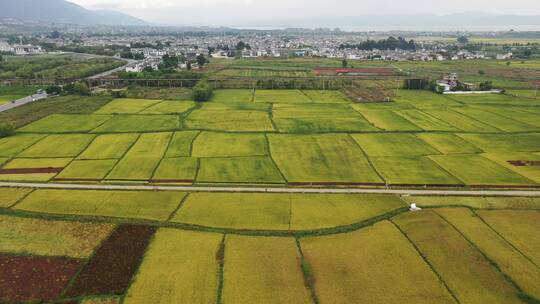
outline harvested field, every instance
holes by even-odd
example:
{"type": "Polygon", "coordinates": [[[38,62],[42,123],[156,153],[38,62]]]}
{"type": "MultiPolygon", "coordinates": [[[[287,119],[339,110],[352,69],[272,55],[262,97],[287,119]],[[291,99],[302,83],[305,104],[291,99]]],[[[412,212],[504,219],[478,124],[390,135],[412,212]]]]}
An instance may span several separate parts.
{"type": "Polygon", "coordinates": [[[470,143],[466,141],[454,134],[444,133],[420,133],[415,135],[444,154],[470,154],[483,152],[479,148],[470,143]]]}
{"type": "Polygon", "coordinates": [[[261,103],[312,103],[313,101],[299,90],[255,90],[254,102],[261,103]]]}
{"type": "Polygon", "coordinates": [[[309,291],[305,286],[300,264],[300,256],[294,238],[259,237],[239,236],[226,236],[223,299],[223,303],[235,303],[239,304],[246,303],[312,303],[309,291]],[[253,269],[253,265],[257,265],[257,269],[253,269]]]}
{"type": "Polygon", "coordinates": [[[105,178],[105,177],[116,164],[117,160],[77,160],[72,162],[59,173],[54,179],[59,180],[101,180],[105,178]]]}
{"type": "Polygon", "coordinates": [[[300,243],[305,257],[312,267],[317,294],[321,303],[395,303],[399,302],[410,303],[454,303],[453,299],[435,275],[414,248],[390,222],[384,221],[355,232],[315,238],[301,238],[300,243]]]}
{"type": "Polygon", "coordinates": [[[540,222],[540,212],[529,210],[496,210],[492,211],[486,210],[482,210],[477,213],[488,224],[511,244],[538,266],[540,265],[540,236],[538,223],[540,222]]]}
{"type": "Polygon", "coordinates": [[[139,99],[115,99],[108,103],[94,113],[99,114],[131,114],[138,113],[148,108],[161,102],[163,100],[139,99]]]}
{"type": "Polygon", "coordinates": [[[180,192],[154,192],[120,191],[78,190],[36,190],[23,200],[14,209],[45,213],[96,216],[102,216],[165,221],[177,207],[185,194],[180,192]]]}
{"type": "Polygon", "coordinates": [[[517,295],[518,291],[485,257],[456,230],[433,211],[423,211],[396,216],[394,221],[416,246],[461,303],[522,303],[517,295]]]}
{"type": "Polygon", "coordinates": [[[251,134],[202,132],[195,140],[193,143],[192,154],[193,157],[228,157],[251,156],[266,156],[268,149],[266,139],[264,134],[251,134]]]}
{"type": "Polygon", "coordinates": [[[93,140],[96,135],[84,134],[54,134],[46,137],[28,148],[18,155],[18,157],[50,158],[53,157],[77,157],[93,140]]]}
{"type": "Polygon", "coordinates": [[[143,114],[181,114],[186,112],[195,107],[195,103],[191,101],[164,101],[149,107],[139,113],[143,114]]]}
{"type": "Polygon", "coordinates": [[[536,283],[540,281],[540,269],[536,265],[523,255],[499,235],[482,222],[476,215],[469,210],[464,208],[442,208],[435,211],[453,224],[465,237],[471,241],[489,258],[494,261],[503,272],[511,277],[523,291],[537,298],[540,298],[540,285],[536,283]]]}
{"type": "Polygon", "coordinates": [[[129,289],[123,303],[215,303],[217,295],[216,289],[218,282],[218,262],[215,257],[222,239],[222,235],[178,230],[174,229],[160,229],[155,235],[147,251],[133,283],[129,289]]]}
{"type": "Polygon", "coordinates": [[[140,264],[147,246],[155,231],[155,227],[135,225],[122,225],[112,232],[108,239],[104,241],[78,275],[66,292],[66,297],[75,297],[88,295],[109,294],[123,294],[128,287],[132,278],[140,264]]]}
{"type": "Polygon", "coordinates": [[[142,132],[149,132],[172,131],[180,129],[180,118],[176,115],[115,115],[115,116],[99,127],[91,131],[94,133],[119,133],[142,132]]]}
{"type": "Polygon", "coordinates": [[[163,181],[182,181],[193,182],[197,174],[198,167],[198,163],[197,159],[188,157],[182,157],[178,158],[166,158],[161,161],[160,164],[154,173],[152,177],[152,181],[156,182],[163,181]]]}
{"type": "Polygon", "coordinates": [[[459,185],[463,183],[444,170],[427,157],[420,156],[416,157],[372,157],[371,160],[375,168],[388,184],[393,185],[459,185]]]}
{"type": "Polygon", "coordinates": [[[327,182],[329,183],[352,182],[378,183],[382,182],[370,166],[368,161],[358,146],[348,135],[342,134],[312,135],[279,135],[269,134],[270,149],[272,157],[288,182],[327,182]]]}
{"type": "Polygon", "coordinates": [[[106,238],[115,227],[113,224],[83,223],[63,221],[52,221],[39,219],[12,217],[0,215],[0,252],[21,255],[60,256],[83,259],[89,257],[102,240],[106,238]]]}
{"type": "Polygon", "coordinates": [[[54,114],[23,127],[17,130],[19,132],[42,133],[82,133],[89,132],[112,118],[112,115],[102,115],[80,114],[54,114]]]}
{"type": "Polygon", "coordinates": [[[125,153],[138,138],[139,134],[108,134],[97,136],[93,142],[78,156],[78,159],[85,160],[112,159],[112,158],[117,159],[122,157],[125,153]]]}
{"type": "Polygon", "coordinates": [[[15,256],[0,254],[0,302],[5,303],[37,302],[54,300],[58,298],[71,279],[76,273],[83,261],[71,259],[49,257],[15,256]]]}
{"type": "Polygon", "coordinates": [[[425,155],[440,154],[438,151],[423,141],[411,134],[353,134],[352,137],[370,157],[395,156],[418,156],[425,155]]]}
{"type": "Polygon", "coordinates": [[[357,105],[353,105],[352,107],[359,112],[372,124],[376,127],[388,131],[421,131],[422,129],[390,110],[385,109],[375,110],[368,110],[361,106],[357,105]]]}
{"type": "Polygon", "coordinates": [[[198,136],[199,132],[197,131],[184,131],[180,132],[175,132],[169,144],[168,149],[166,153],[166,157],[171,157],[169,158],[178,157],[187,157],[191,156],[192,144],[195,138],[198,136]]]}
{"type": "Polygon", "coordinates": [[[196,181],[200,183],[283,183],[285,182],[274,162],[268,157],[241,157],[219,158],[204,158],[200,159],[200,166],[196,181]]]}
{"type": "Polygon", "coordinates": [[[8,208],[10,207],[32,191],[34,189],[26,188],[0,188],[0,208],[8,208]]]}

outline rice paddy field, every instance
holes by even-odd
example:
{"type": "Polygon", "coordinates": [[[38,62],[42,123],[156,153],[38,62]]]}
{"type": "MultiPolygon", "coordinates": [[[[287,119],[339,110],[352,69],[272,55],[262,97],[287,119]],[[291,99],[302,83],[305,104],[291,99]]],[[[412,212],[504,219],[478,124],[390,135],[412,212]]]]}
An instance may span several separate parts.
{"type": "Polygon", "coordinates": [[[316,303],[537,303],[540,299],[540,216],[540,198],[532,197],[301,193],[297,187],[316,188],[440,189],[536,189],[540,187],[540,115],[537,100],[523,96],[445,96],[406,90],[392,103],[355,103],[338,91],[285,90],[217,90],[211,102],[196,103],[182,99],[114,99],[88,112],[53,113],[21,125],[13,136],[0,139],[0,182],[42,182],[49,189],[18,186],[0,186],[0,303],[316,303]],[[52,183],[82,184],[86,187],[132,185],[133,189],[54,189],[52,183]],[[239,187],[238,192],[208,192],[207,187],[239,187]],[[178,192],[155,187],[136,188],[142,185],[178,185],[178,192]],[[274,194],[271,190],[286,187],[294,192],[274,194]],[[408,208],[413,202],[423,209],[413,213],[408,208]],[[272,189],[255,194],[254,187],[272,189]]]}

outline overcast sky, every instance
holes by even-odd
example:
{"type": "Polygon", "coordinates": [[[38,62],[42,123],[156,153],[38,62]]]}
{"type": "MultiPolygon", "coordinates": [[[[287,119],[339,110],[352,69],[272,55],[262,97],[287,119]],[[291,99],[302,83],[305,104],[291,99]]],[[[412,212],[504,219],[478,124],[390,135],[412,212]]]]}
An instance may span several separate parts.
{"type": "Polygon", "coordinates": [[[309,18],[372,15],[405,14],[430,13],[440,15],[469,11],[484,12],[492,14],[507,14],[540,15],[540,0],[464,0],[441,1],[425,0],[410,0],[406,1],[390,0],[245,0],[68,0],[91,9],[109,9],[118,10],[153,23],[177,25],[233,25],[252,24],[258,21],[283,20],[299,18],[309,18]]]}

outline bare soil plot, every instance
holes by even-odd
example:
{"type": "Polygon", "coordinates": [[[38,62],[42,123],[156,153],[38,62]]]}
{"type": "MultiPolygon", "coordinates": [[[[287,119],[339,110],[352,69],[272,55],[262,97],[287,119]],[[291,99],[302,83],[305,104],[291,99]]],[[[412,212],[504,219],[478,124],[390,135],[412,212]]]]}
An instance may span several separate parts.
{"type": "Polygon", "coordinates": [[[489,227],[473,213],[469,210],[464,208],[445,208],[441,209],[436,209],[436,212],[450,222],[482,251],[489,258],[494,261],[503,272],[511,277],[523,291],[537,298],[540,298],[540,269],[520,252],[489,227]]]}
{"type": "Polygon", "coordinates": [[[269,157],[263,156],[255,156],[253,157],[239,157],[217,158],[204,158],[200,159],[200,166],[196,181],[200,183],[283,183],[285,182],[274,162],[269,157]]]}
{"type": "Polygon", "coordinates": [[[8,208],[14,204],[33,190],[34,189],[26,188],[0,188],[0,208],[8,208]]]}
{"type": "Polygon", "coordinates": [[[222,239],[222,235],[216,234],[187,231],[172,229],[160,229],[156,233],[147,251],[133,283],[129,289],[123,303],[215,303],[217,298],[218,270],[218,262],[215,257],[222,239]]]}
{"type": "Polygon", "coordinates": [[[417,157],[372,157],[371,160],[375,168],[388,184],[393,185],[432,185],[437,186],[444,185],[460,185],[462,182],[447,172],[427,157],[419,156],[417,157]]]}
{"type": "Polygon", "coordinates": [[[453,303],[451,296],[428,266],[403,235],[389,222],[385,221],[354,232],[322,237],[302,238],[300,242],[305,257],[311,266],[315,280],[315,289],[321,303],[395,303],[399,302],[416,303],[453,303]]]}
{"type": "Polygon", "coordinates": [[[480,186],[485,185],[506,186],[519,185],[534,185],[534,182],[488,159],[476,154],[470,155],[434,155],[429,157],[446,170],[459,179],[468,185],[476,185],[480,186]]]}
{"type": "Polygon", "coordinates": [[[165,153],[172,135],[171,133],[149,133],[145,134],[142,134],[137,141],[107,176],[106,179],[117,180],[149,180],[152,176],[155,170],[165,153]]]}
{"type": "Polygon", "coordinates": [[[110,172],[117,162],[117,160],[111,160],[107,159],[105,160],[76,160],[72,162],[66,167],[57,175],[55,176],[54,180],[77,180],[98,181],[104,179],[106,175],[110,172]]]}
{"type": "Polygon", "coordinates": [[[303,90],[302,92],[310,98],[313,102],[318,103],[351,103],[351,100],[348,99],[346,95],[339,91],[335,90],[303,90]]]}
{"type": "Polygon", "coordinates": [[[24,150],[37,142],[45,137],[45,135],[37,134],[17,134],[11,137],[1,138],[0,141],[0,156],[5,157],[11,157],[15,156],[24,150]]]}
{"type": "Polygon", "coordinates": [[[533,152],[540,151],[540,133],[525,133],[523,134],[457,134],[461,137],[482,149],[483,151],[488,152],[506,151],[519,152],[533,152]]]}
{"type": "Polygon", "coordinates": [[[267,104],[242,103],[238,104],[222,103],[205,103],[200,109],[196,109],[186,118],[185,123],[189,129],[222,131],[241,132],[254,132],[275,131],[270,119],[269,112],[269,108],[267,104]]]}
{"type": "Polygon", "coordinates": [[[17,181],[48,181],[62,171],[64,167],[68,165],[73,160],[70,158],[16,158],[4,165],[0,171],[0,180],[17,181]]]}
{"type": "Polygon", "coordinates": [[[165,221],[178,206],[185,194],[180,192],[148,192],[126,191],[76,190],[47,190],[43,189],[35,191],[14,207],[14,209],[45,213],[96,216],[102,216],[124,218],[143,219],[161,221],[165,221]]]}
{"type": "Polygon", "coordinates": [[[492,126],[481,122],[468,116],[462,114],[451,110],[453,108],[444,108],[440,109],[434,108],[432,109],[425,109],[424,112],[429,115],[433,116],[463,131],[470,132],[496,132],[501,130],[495,128],[498,126],[492,126]]]}
{"type": "Polygon", "coordinates": [[[166,157],[186,157],[191,156],[192,144],[195,138],[198,136],[199,132],[197,131],[182,131],[180,132],[175,132],[169,144],[168,149],[166,153],[166,157]]]}
{"type": "Polygon", "coordinates": [[[80,114],[54,114],[18,129],[19,132],[44,133],[80,133],[89,132],[112,118],[112,115],[102,115],[80,114]]]}
{"type": "Polygon", "coordinates": [[[152,182],[185,182],[192,183],[195,179],[197,173],[198,167],[198,161],[196,158],[184,157],[180,157],[178,158],[164,158],[160,163],[158,167],[154,173],[152,177],[152,182]]]}
{"type": "Polygon", "coordinates": [[[477,120],[481,122],[495,127],[503,131],[510,132],[530,131],[536,129],[535,127],[497,114],[492,113],[481,108],[475,107],[464,107],[460,108],[453,108],[452,110],[456,111],[477,120]]]}
{"type": "Polygon", "coordinates": [[[481,210],[477,213],[503,237],[514,246],[533,261],[538,267],[540,264],[540,228],[538,224],[540,221],[540,212],[528,210],[481,210]]]}
{"type": "Polygon", "coordinates": [[[394,221],[417,247],[461,303],[522,303],[517,295],[518,291],[506,279],[488,260],[455,229],[433,211],[420,211],[397,216],[394,221]]]}
{"type": "Polygon", "coordinates": [[[470,154],[483,152],[479,148],[461,138],[454,134],[446,133],[419,133],[415,135],[444,154],[470,154]]]}
{"type": "Polygon", "coordinates": [[[231,235],[226,237],[223,297],[223,303],[312,303],[309,292],[305,286],[300,264],[300,257],[294,238],[260,237],[238,236],[231,235]],[[257,269],[252,267],[257,264],[257,269]]]}
{"type": "Polygon", "coordinates": [[[258,103],[312,103],[313,101],[299,90],[256,90],[255,92],[254,101],[258,103]]]}
{"type": "Polygon", "coordinates": [[[62,256],[77,258],[86,258],[90,256],[94,250],[110,233],[116,227],[111,224],[68,222],[69,221],[56,221],[28,218],[13,217],[0,215],[0,251],[4,253],[23,255],[62,256]]]}
{"type": "Polygon", "coordinates": [[[76,157],[91,143],[95,136],[96,135],[84,134],[54,134],[48,136],[37,143],[28,148],[18,155],[18,157],[39,157],[43,158],[58,157],[76,157]]]}
{"type": "Polygon", "coordinates": [[[422,111],[418,110],[396,110],[395,113],[403,117],[408,120],[415,125],[426,131],[457,131],[457,128],[441,120],[422,111]]]}
{"type": "Polygon", "coordinates": [[[311,230],[329,228],[349,225],[377,217],[404,207],[406,206],[404,202],[397,197],[392,195],[357,195],[323,194],[296,194],[290,195],[291,205],[291,209],[290,230],[311,230]]]}
{"type": "Polygon", "coordinates": [[[186,112],[193,108],[196,104],[191,101],[164,101],[149,107],[139,113],[143,114],[181,114],[186,112]]]}
{"type": "Polygon", "coordinates": [[[351,134],[352,137],[370,157],[395,156],[417,156],[426,155],[439,154],[441,153],[431,146],[416,137],[412,134],[396,134],[386,133],[384,134],[351,134]]]}
{"type": "Polygon", "coordinates": [[[191,193],[178,211],[172,219],[173,222],[178,222],[209,227],[228,228],[234,229],[271,230],[288,230],[289,226],[291,209],[291,197],[287,194],[266,194],[244,193],[191,193]]]}
{"type": "Polygon", "coordinates": [[[329,132],[352,131],[377,131],[378,129],[373,126],[357,112],[352,109],[349,105],[333,104],[275,104],[272,110],[272,118],[280,132],[293,133],[308,133],[329,132]]]}
{"type": "Polygon", "coordinates": [[[219,133],[211,132],[202,132],[195,140],[193,143],[192,154],[193,157],[227,157],[250,156],[266,156],[268,153],[268,149],[266,139],[264,134],[219,133]]]}
{"type": "Polygon", "coordinates": [[[247,103],[253,101],[253,90],[229,89],[224,90],[214,90],[213,95],[211,101],[215,102],[226,103],[247,103]]]}
{"type": "Polygon", "coordinates": [[[0,254],[0,302],[7,303],[12,303],[49,301],[57,299],[69,282],[72,276],[74,276],[82,263],[82,261],[78,260],[56,257],[11,256],[11,255],[0,254]]]}
{"type": "Polygon", "coordinates": [[[351,182],[356,183],[381,183],[382,181],[371,167],[367,159],[354,141],[348,135],[342,134],[308,135],[279,135],[269,134],[270,149],[272,157],[288,182],[337,183],[351,182]]]}
{"type": "Polygon", "coordinates": [[[129,286],[132,278],[141,262],[144,253],[149,242],[155,231],[156,227],[136,225],[122,225],[113,231],[109,237],[103,242],[77,276],[66,292],[66,297],[75,297],[88,295],[109,294],[123,294],[129,286]]]}
{"type": "Polygon", "coordinates": [[[377,109],[379,110],[364,109],[364,107],[357,105],[352,105],[353,108],[359,112],[372,124],[376,127],[388,131],[421,131],[422,129],[412,123],[401,116],[388,109],[377,109]]]}
{"type": "Polygon", "coordinates": [[[115,115],[115,116],[99,127],[91,131],[94,133],[118,133],[141,132],[149,132],[172,131],[180,129],[180,118],[176,115],[115,115]]]}
{"type": "Polygon", "coordinates": [[[97,114],[129,114],[138,113],[152,106],[161,102],[163,100],[141,99],[115,99],[110,102],[95,112],[97,114]]]}
{"type": "Polygon", "coordinates": [[[94,141],[76,158],[82,160],[115,159],[121,158],[125,153],[137,139],[139,135],[137,134],[106,134],[97,136],[94,141]]]}

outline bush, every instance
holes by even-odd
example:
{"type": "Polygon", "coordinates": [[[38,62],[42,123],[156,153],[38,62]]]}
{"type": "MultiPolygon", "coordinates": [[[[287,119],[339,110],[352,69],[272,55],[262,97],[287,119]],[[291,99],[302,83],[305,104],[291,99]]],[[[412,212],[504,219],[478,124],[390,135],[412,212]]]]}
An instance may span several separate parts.
{"type": "Polygon", "coordinates": [[[48,86],[45,91],[46,91],[47,94],[52,95],[57,95],[61,93],[62,93],[62,87],[54,85],[50,86],[48,86]]]}
{"type": "Polygon", "coordinates": [[[82,82],[77,82],[66,85],[64,89],[70,94],[75,94],[79,95],[88,96],[90,95],[90,90],[87,85],[86,83],[81,81],[82,82]]]}
{"type": "Polygon", "coordinates": [[[0,126],[0,138],[7,137],[8,137],[14,134],[15,133],[15,129],[12,125],[4,123],[1,123],[0,126]]]}
{"type": "Polygon", "coordinates": [[[192,92],[192,99],[195,101],[200,102],[207,101],[211,98],[213,93],[213,89],[212,87],[207,81],[203,80],[204,81],[200,81],[193,87],[192,92]]]}
{"type": "Polygon", "coordinates": [[[489,91],[493,89],[493,85],[491,81],[487,81],[480,83],[479,88],[482,91],[489,91]]]}

